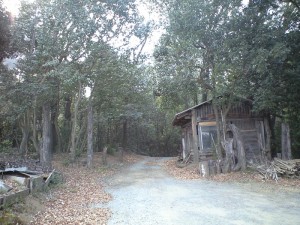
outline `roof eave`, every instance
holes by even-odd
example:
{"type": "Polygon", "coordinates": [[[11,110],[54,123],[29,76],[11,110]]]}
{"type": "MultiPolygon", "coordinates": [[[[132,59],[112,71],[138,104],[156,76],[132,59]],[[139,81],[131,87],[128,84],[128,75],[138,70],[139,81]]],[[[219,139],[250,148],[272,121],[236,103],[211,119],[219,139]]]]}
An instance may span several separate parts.
{"type": "Polygon", "coordinates": [[[176,123],[176,121],[180,119],[181,117],[182,119],[183,114],[187,113],[198,107],[200,107],[200,106],[210,102],[213,100],[208,100],[206,101],[201,103],[185,110],[176,114],[173,120],[172,125],[175,126],[181,126],[181,125],[176,123]]]}

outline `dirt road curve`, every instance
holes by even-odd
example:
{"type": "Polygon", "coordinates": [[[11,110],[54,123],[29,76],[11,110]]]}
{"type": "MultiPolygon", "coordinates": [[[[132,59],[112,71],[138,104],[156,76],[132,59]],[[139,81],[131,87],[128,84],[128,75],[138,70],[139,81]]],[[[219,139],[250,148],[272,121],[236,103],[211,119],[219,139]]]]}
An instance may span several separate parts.
{"type": "Polygon", "coordinates": [[[109,225],[151,225],[159,224],[166,225],[202,225],[200,224],[241,225],[260,224],[296,225],[300,225],[300,191],[296,193],[274,192],[267,191],[253,185],[236,184],[228,183],[219,183],[201,180],[187,181],[176,180],[168,175],[161,166],[164,159],[152,158],[145,157],[145,159],[129,167],[122,172],[107,180],[107,191],[112,194],[114,199],[105,206],[112,210],[113,215],[109,222],[109,225]]]}

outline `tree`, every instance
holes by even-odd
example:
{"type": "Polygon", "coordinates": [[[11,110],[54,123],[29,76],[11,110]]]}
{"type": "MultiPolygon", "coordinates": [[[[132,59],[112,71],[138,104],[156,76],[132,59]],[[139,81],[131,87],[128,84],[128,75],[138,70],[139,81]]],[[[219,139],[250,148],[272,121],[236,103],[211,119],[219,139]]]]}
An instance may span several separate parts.
{"type": "Polygon", "coordinates": [[[3,8],[3,2],[4,1],[0,0],[0,19],[1,17],[0,24],[0,62],[2,62],[4,58],[8,56],[9,54],[9,45],[11,37],[10,27],[12,19],[10,14],[3,8]]]}
{"type": "MultiPolygon", "coordinates": [[[[3,66],[2,62],[4,58],[8,56],[8,52],[10,39],[10,22],[9,13],[3,8],[3,4],[2,0],[0,2],[0,19],[1,17],[0,24],[0,33],[1,31],[0,38],[0,80],[0,84],[4,83],[6,81],[7,77],[6,73],[7,71],[5,67],[3,66]]],[[[2,91],[3,89],[2,84],[0,90],[2,91]]]]}
{"type": "MultiPolygon", "coordinates": [[[[283,135],[287,131],[289,130],[290,116],[296,112],[299,107],[298,103],[299,93],[298,88],[299,82],[298,75],[299,67],[293,62],[299,58],[299,47],[296,43],[300,36],[298,22],[299,24],[299,10],[294,4],[284,3],[281,1],[264,2],[259,4],[254,1],[250,1],[248,7],[244,9],[245,14],[244,18],[239,21],[243,24],[249,24],[240,30],[248,39],[244,38],[244,50],[241,57],[244,63],[246,72],[244,77],[244,81],[240,88],[240,93],[247,94],[253,98],[256,111],[264,111],[268,115],[271,126],[273,141],[275,141],[275,120],[283,122],[282,129],[282,136],[289,137],[288,135],[283,135]],[[250,19],[251,24],[247,23],[250,19]],[[250,40],[256,40],[251,43],[250,40]]],[[[273,147],[273,155],[275,155],[277,150],[273,147]]],[[[291,141],[282,139],[285,144],[291,141]]],[[[297,121],[296,117],[292,117],[297,121]]],[[[291,131],[295,134],[297,132],[291,131]]]]}
{"type": "MultiPolygon", "coordinates": [[[[170,10],[169,17],[170,21],[167,30],[167,36],[162,40],[160,48],[156,52],[157,65],[164,64],[159,67],[169,67],[174,68],[173,73],[169,75],[175,78],[174,80],[178,80],[179,71],[186,75],[183,80],[187,81],[192,79],[191,83],[198,85],[202,93],[202,101],[206,101],[209,95],[213,100],[215,114],[217,119],[217,123],[220,128],[218,132],[217,156],[222,159],[220,140],[221,142],[221,133],[219,132],[226,122],[226,113],[230,110],[231,102],[224,107],[224,104],[220,104],[218,97],[221,95],[230,100],[236,88],[236,84],[240,78],[240,73],[237,73],[238,69],[231,66],[230,61],[231,56],[234,52],[229,47],[231,41],[236,40],[232,34],[232,30],[229,29],[233,22],[241,13],[242,6],[240,1],[195,1],[191,0],[172,3],[169,5],[170,10]],[[224,118],[219,118],[220,111],[223,111],[224,118]]],[[[187,92],[191,88],[187,88],[183,91],[187,92]]]]}
{"type": "MultiPolygon", "coordinates": [[[[69,96],[76,96],[77,93],[74,115],[72,124],[71,143],[70,147],[73,161],[75,159],[76,151],[76,143],[75,139],[77,128],[77,110],[84,93],[83,92],[85,86],[89,83],[93,83],[90,76],[93,72],[93,65],[86,64],[86,61],[91,55],[98,56],[95,52],[100,49],[94,47],[103,43],[111,43],[121,37],[125,39],[132,33],[133,25],[137,17],[135,9],[134,1],[129,0],[127,1],[105,1],[100,4],[96,1],[83,2],[81,1],[40,1],[39,3],[23,4],[19,18],[17,19],[14,31],[15,43],[19,50],[19,54],[23,56],[23,60],[19,62],[19,67],[20,73],[24,74],[24,80],[29,79],[36,79],[36,85],[44,85],[44,90],[40,96],[35,96],[38,102],[42,102],[45,107],[41,106],[35,107],[43,107],[43,115],[51,115],[43,118],[43,125],[46,126],[49,122],[45,120],[50,118],[50,122],[54,126],[49,133],[43,132],[43,135],[49,135],[50,143],[47,148],[42,147],[42,151],[53,152],[52,146],[55,139],[59,140],[60,133],[57,122],[59,113],[58,108],[59,102],[61,97],[60,93],[67,92],[69,96]],[[47,114],[46,109],[50,110],[47,114]]],[[[94,58],[93,63],[97,63],[98,59],[94,58]]],[[[41,157],[41,162],[48,164],[41,157]]]]}
{"type": "MultiPolygon", "coordinates": [[[[178,70],[185,74],[192,74],[191,78],[184,78],[185,81],[191,79],[200,86],[200,90],[203,95],[202,100],[206,99],[207,93],[213,100],[217,120],[221,130],[225,130],[226,114],[230,108],[234,99],[233,96],[239,96],[253,100],[254,109],[258,112],[265,112],[269,117],[269,123],[276,117],[285,120],[298,106],[298,75],[298,69],[293,60],[297,60],[297,55],[298,48],[296,44],[299,36],[299,9],[295,1],[266,1],[249,1],[249,5],[242,5],[240,1],[190,1],[168,2],[167,6],[169,13],[169,22],[166,36],[161,39],[160,45],[155,54],[158,71],[161,77],[169,76],[170,80],[180,80],[178,70]],[[222,118],[218,118],[221,111],[222,118]],[[173,68],[168,70],[160,68],[173,68]],[[291,85],[296,88],[290,89],[291,85]]],[[[275,125],[271,123],[271,131],[275,125]]],[[[219,141],[222,135],[218,133],[219,141]]],[[[171,88],[177,89],[176,85],[171,88]]]]}

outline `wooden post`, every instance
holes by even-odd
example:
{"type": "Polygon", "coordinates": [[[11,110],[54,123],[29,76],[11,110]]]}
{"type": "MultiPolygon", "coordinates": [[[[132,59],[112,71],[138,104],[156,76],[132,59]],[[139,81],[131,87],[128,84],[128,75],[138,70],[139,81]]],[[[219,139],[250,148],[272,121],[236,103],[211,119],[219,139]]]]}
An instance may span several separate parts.
{"type": "Polygon", "coordinates": [[[182,137],[182,153],[183,161],[186,157],[186,152],[185,139],[186,138],[182,137]]]}
{"type": "Polygon", "coordinates": [[[266,156],[268,160],[271,160],[271,132],[270,125],[268,119],[265,118],[264,121],[264,126],[266,134],[265,144],[266,156]]]}
{"type": "Polygon", "coordinates": [[[209,163],[206,159],[206,161],[201,161],[199,164],[199,172],[201,177],[209,177],[210,175],[209,171],[210,173],[209,167],[209,163]]]}
{"type": "Polygon", "coordinates": [[[246,168],[246,159],[244,145],[243,139],[241,134],[240,133],[239,129],[233,124],[230,124],[229,126],[231,131],[233,132],[233,136],[236,141],[237,145],[238,155],[237,154],[238,160],[238,162],[235,168],[234,169],[235,171],[241,169],[243,172],[246,168]]]}
{"type": "Polygon", "coordinates": [[[193,142],[193,156],[194,154],[193,162],[197,164],[199,163],[199,157],[198,140],[197,129],[197,125],[196,110],[194,109],[192,109],[192,126],[193,142]]]}

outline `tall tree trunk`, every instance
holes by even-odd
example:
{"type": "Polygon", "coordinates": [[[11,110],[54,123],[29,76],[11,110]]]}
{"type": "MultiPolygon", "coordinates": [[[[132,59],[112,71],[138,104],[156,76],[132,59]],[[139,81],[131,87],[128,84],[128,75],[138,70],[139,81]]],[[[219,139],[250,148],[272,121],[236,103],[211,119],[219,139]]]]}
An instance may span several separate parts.
{"type": "Polygon", "coordinates": [[[220,130],[221,126],[220,122],[219,113],[218,113],[219,111],[217,105],[215,103],[211,103],[213,104],[213,109],[216,120],[217,136],[216,148],[216,152],[218,160],[222,160],[221,141],[221,134],[220,130]]]}
{"type": "MultiPolygon", "coordinates": [[[[37,97],[34,98],[33,121],[33,125],[32,129],[33,131],[33,135],[32,139],[34,147],[37,153],[40,153],[40,150],[37,139],[36,124],[36,105],[37,97]]],[[[35,17],[32,24],[31,31],[31,35],[30,50],[30,54],[31,56],[34,51],[35,44],[36,40],[35,31],[35,26],[37,22],[37,17],[35,17]]]]}
{"type": "Polygon", "coordinates": [[[197,124],[197,119],[196,110],[194,109],[192,109],[192,125],[193,141],[193,149],[194,159],[194,163],[198,164],[199,162],[199,152],[198,145],[197,124]]]}
{"type": "Polygon", "coordinates": [[[271,154],[271,158],[277,156],[277,146],[273,144],[276,143],[275,125],[276,123],[276,117],[274,116],[269,115],[268,118],[271,135],[270,134],[271,141],[270,139],[271,154]]]}
{"type": "Polygon", "coordinates": [[[199,104],[198,98],[198,94],[196,90],[193,94],[193,98],[194,104],[195,105],[199,104]]]}
{"type": "Polygon", "coordinates": [[[203,102],[207,101],[208,97],[207,99],[207,92],[204,92],[203,90],[202,94],[201,99],[202,97],[201,101],[203,102]]]}
{"type": "Polygon", "coordinates": [[[72,103],[72,99],[70,96],[66,96],[68,97],[65,97],[64,116],[64,119],[62,132],[61,137],[63,141],[61,143],[63,152],[67,152],[70,148],[70,146],[71,126],[72,122],[71,121],[72,117],[71,110],[72,103]]]}
{"type": "MultiPolygon", "coordinates": [[[[33,143],[36,153],[38,153],[39,155],[40,151],[40,150],[37,137],[37,119],[36,104],[34,106],[33,112],[33,116],[32,131],[33,131],[32,138],[33,143]]],[[[36,98],[35,101],[36,103],[36,98]]]]}
{"type": "Polygon", "coordinates": [[[244,171],[245,169],[246,171],[246,158],[244,144],[243,138],[239,130],[234,124],[230,124],[229,127],[233,134],[233,136],[237,144],[237,148],[238,152],[237,156],[238,160],[236,167],[233,169],[236,171],[240,169],[244,171]]]}
{"type": "Polygon", "coordinates": [[[281,136],[282,154],[282,159],[287,160],[293,159],[292,158],[291,150],[290,133],[290,129],[288,123],[284,122],[282,122],[281,127],[281,136]]]}
{"type": "Polygon", "coordinates": [[[57,116],[54,122],[54,126],[57,139],[57,152],[62,152],[62,141],[61,134],[58,123],[58,119],[57,116]]]}
{"type": "Polygon", "coordinates": [[[270,126],[269,121],[266,117],[264,120],[264,126],[266,134],[265,145],[265,152],[267,160],[271,160],[271,130],[270,126]]]}
{"type": "Polygon", "coordinates": [[[0,121],[0,140],[2,140],[3,136],[3,126],[2,128],[3,124],[1,120],[0,121]]]}
{"type": "Polygon", "coordinates": [[[126,117],[125,116],[123,123],[123,130],[122,134],[123,132],[122,139],[122,145],[124,150],[126,151],[127,147],[127,128],[128,122],[126,117]]]}
{"type": "Polygon", "coordinates": [[[93,108],[91,99],[90,99],[88,107],[88,112],[87,129],[87,167],[90,168],[92,167],[93,153],[93,123],[94,125],[93,116],[93,108]]]}
{"type": "Polygon", "coordinates": [[[231,108],[232,103],[232,99],[229,99],[229,103],[225,107],[223,104],[224,112],[222,109],[220,110],[221,118],[222,132],[222,136],[223,140],[221,142],[226,155],[224,163],[225,164],[224,169],[225,167],[225,173],[228,172],[230,172],[230,170],[234,169],[235,161],[235,159],[233,149],[233,139],[229,138],[226,138],[227,130],[227,124],[226,119],[229,112],[231,108]]]}
{"type": "Polygon", "coordinates": [[[79,105],[81,98],[82,87],[81,83],[79,83],[79,87],[78,96],[76,101],[74,105],[74,114],[72,123],[71,140],[71,146],[70,150],[71,156],[71,161],[74,162],[76,157],[76,135],[77,121],[79,105]]]}
{"type": "Polygon", "coordinates": [[[59,106],[59,96],[57,96],[57,97],[52,105],[51,110],[51,127],[52,131],[51,144],[51,148],[52,152],[61,152],[61,138],[60,131],[58,125],[59,106]]]}
{"type": "Polygon", "coordinates": [[[51,152],[54,153],[55,151],[56,140],[56,136],[54,124],[53,117],[54,111],[53,113],[53,109],[50,105],[50,112],[51,110],[50,119],[50,142],[49,146],[51,147],[49,147],[51,152]]]}
{"type": "Polygon", "coordinates": [[[222,133],[222,137],[224,142],[226,139],[227,126],[226,125],[226,118],[227,114],[224,114],[222,110],[220,110],[221,116],[222,133]]]}
{"type": "Polygon", "coordinates": [[[18,128],[17,123],[15,123],[13,124],[12,137],[12,148],[16,148],[19,149],[19,146],[17,131],[18,128]]]}
{"type": "Polygon", "coordinates": [[[76,147],[78,152],[76,153],[80,154],[82,153],[84,148],[86,148],[85,142],[86,142],[87,137],[86,133],[87,133],[87,116],[86,116],[83,121],[82,123],[77,123],[77,126],[80,127],[79,131],[76,136],[77,136],[75,144],[76,147]]]}
{"type": "Polygon", "coordinates": [[[101,129],[100,127],[100,123],[98,120],[97,123],[97,139],[96,148],[98,152],[101,148],[102,146],[101,129]]]}
{"type": "Polygon", "coordinates": [[[110,119],[108,119],[107,122],[106,139],[106,144],[109,144],[110,142],[110,119]]]}
{"type": "Polygon", "coordinates": [[[51,166],[51,123],[51,114],[50,110],[51,110],[49,101],[43,104],[43,129],[42,142],[42,146],[40,154],[40,162],[41,162],[43,166],[51,166]]]}
{"type": "Polygon", "coordinates": [[[21,121],[22,139],[20,146],[20,153],[22,157],[23,158],[24,158],[28,151],[28,141],[30,128],[29,121],[29,111],[27,110],[23,118],[23,121],[21,121]]]}

